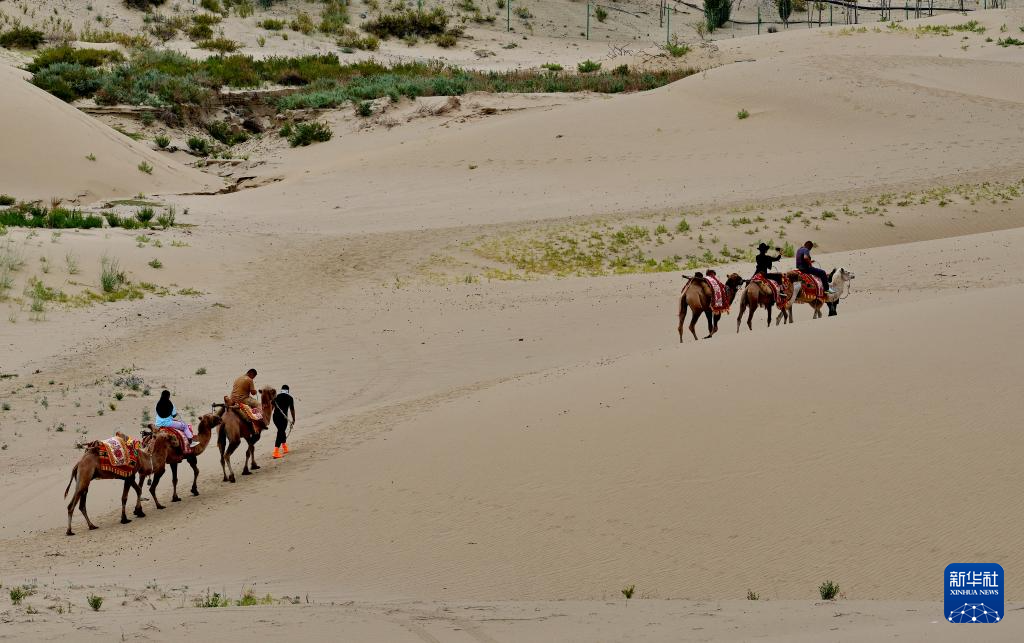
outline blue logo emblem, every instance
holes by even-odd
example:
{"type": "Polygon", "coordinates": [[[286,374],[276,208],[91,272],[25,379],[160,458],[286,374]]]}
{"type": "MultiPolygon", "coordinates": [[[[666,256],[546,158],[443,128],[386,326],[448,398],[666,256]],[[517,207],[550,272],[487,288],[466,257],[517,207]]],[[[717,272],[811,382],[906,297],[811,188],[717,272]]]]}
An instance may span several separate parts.
{"type": "Polygon", "coordinates": [[[1002,567],[997,564],[979,564],[955,563],[947,566],[944,573],[944,606],[946,620],[952,623],[998,623],[1004,617],[1004,595],[1005,581],[1002,567]]]}

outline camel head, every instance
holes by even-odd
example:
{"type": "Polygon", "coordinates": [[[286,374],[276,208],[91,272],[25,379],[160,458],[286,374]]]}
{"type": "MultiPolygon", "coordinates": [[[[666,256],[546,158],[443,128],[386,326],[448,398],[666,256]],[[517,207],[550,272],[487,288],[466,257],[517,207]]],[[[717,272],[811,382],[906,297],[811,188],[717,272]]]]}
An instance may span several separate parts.
{"type": "Polygon", "coordinates": [[[745,280],[737,273],[730,273],[727,277],[725,284],[734,290],[738,290],[745,280]]]}
{"type": "Polygon", "coordinates": [[[837,278],[842,281],[848,282],[854,279],[855,274],[842,268],[839,271],[837,278]]]}
{"type": "Polygon", "coordinates": [[[221,414],[211,412],[202,416],[199,421],[196,433],[197,434],[207,431],[211,431],[223,422],[221,414]]]}

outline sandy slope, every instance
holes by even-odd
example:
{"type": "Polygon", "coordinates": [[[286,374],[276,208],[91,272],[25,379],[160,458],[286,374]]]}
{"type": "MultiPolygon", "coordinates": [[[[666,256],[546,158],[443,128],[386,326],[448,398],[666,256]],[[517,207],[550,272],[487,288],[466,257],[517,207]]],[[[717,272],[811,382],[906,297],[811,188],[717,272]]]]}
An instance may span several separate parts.
{"type": "MultiPolygon", "coordinates": [[[[218,199],[216,207],[241,208],[261,220],[285,218],[296,225],[326,225],[340,231],[388,230],[668,209],[686,205],[758,202],[809,197],[822,193],[880,191],[945,182],[1017,177],[1022,169],[1013,132],[1021,119],[1024,82],[1021,51],[983,42],[983,35],[971,34],[966,52],[957,38],[868,31],[845,36],[828,29],[794,31],[769,40],[747,39],[728,44],[734,57],[746,56],[751,61],[713,69],[650,93],[570,104],[556,110],[532,110],[488,119],[482,125],[403,132],[401,127],[372,139],[372,148],[343,136],[302,154],[303,163],[270,170],[280,183],[218,199]],[[752,116],[738,123],[737,110],[746,108],[752,116]]],[[[1001,22],[1019,22],[1024,13],[1000,11],[980,18],[996,33],[1001,22]]]]}
{"type": "MultiPolygon", "coordinates": [[[[984,559],[1001,563],[1012,580],[1022,573],[1015,407],[1024,296],[1017,201],[890,211],[896,235],[859,228],[860,221],[820,223],[829,244],[850,250],[817,257],[858,274],[839,317],[811,322],[805,307],[789,327],[734,334],[729,316],[714,341],[677,344],[674,315],[680,277],[674,274],[440,285],[412,278],[413,268],[436,252],[490,231],[489,223],[709,205],[709,213],[730,216],[721,204],[810,201],[842,205],[848,195],[946,183],[953,177],[1019,178],[1020,52],[956,39],[870,32],[845,36],[801,32],[733,43],[731,55],[755,57],[641,96],[535,101],[533,108],[483,118],[418,120],[387,131],[347,132],[327,144],[280,154],[260,172],[284,180],[229,196],[175,198],[199,227],[163,236],[190,244],[167,252],[163,283],[196,286],[202,296],[157,298],[50,314],[45,322],[3,325],[0,394],[13,408],[0,414],[0,488],[17,490],[0,496],[0,575],[5,585],[36,584],[30,605],[0,611],[12,636],[174,639],[182,633],[220,639],[297,635],[314,640],[749,640],[963,640],[961,631],[940,622],[940,574],[947,562],[984,559]],[[97,483],[88,501],[100,530],[64,537],[62,498],[77,440],[137,426],[154,399],[111,383],[122,369],[133,369],[153,389],[171,387],[180,408],[201,412],[249,364],[260,368],[260,384],[292,384],[301,417],[286,461],[272,462],[266,442],[258,444],[259,473],[222,484],[216,454],[201,455],[200,493],[124,527],[116,523],[117,485],[97,483]],[[199,610],[192,601],[212,590],[237,598],[244,588],[274,597],[274,606],[199,610]],[[821,605],[815,589],[827,577],[838,581],[847,599],[821,605]],[[100,615],[84,612],[89,592],[107,597],[100,615]],[[638,596],[627,608],[618,592],[635,582],[638,596]],[[754,605],[740,600],[750,588],[769,600],[754,605]],[[739,106],[753,115],[737,123],[739,106]]],[[[93,259],[102,252],[122,253],[136,280],[155,249],[133,248],[131,233],[93,231],[51,241],[17,237],[38,253],[53,245],[93,259]]],[[[1021,620],[1013,613],[991,636],[1018,640],[1021,620]]],[[[988,24],[1023,20],[1016,12],[992,12],[988,24]]]]}
{"type": "Polygon", "coordinates": [[[108,197],[132,197],[139,193],[191,192],[217,189],[221,183],[210,176],[172,161],[154,151],[145,142],[137,142],[109,128],[32,85],[24,79],[24,73],[0,63],[0,120],[4,125],[4,153],[0,159],[0,192],[25,200],[60,198],[87,203],[108,197]],[[138,167],[143,161],[154,167],[151,174],[142,173],[138,167]],[[86,157],[91,154],[95,156],[95,162],[86,157]]]}

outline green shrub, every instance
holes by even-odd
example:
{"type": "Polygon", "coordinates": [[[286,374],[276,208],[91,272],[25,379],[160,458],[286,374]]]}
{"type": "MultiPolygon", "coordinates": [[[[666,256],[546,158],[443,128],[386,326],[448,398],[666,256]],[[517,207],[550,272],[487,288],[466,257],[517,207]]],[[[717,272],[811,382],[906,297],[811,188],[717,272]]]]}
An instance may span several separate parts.
{"type": "Polygon", "coordinates": [[[136,229],[142,226],[133,218],[120,216],[114,212],[110,212],[105,215],[108,225],[113,228],[120,228],[130,230],[136,229]]]}
{"type": "Polygon", "coordinates": [[[34,49],[44,42],[45,38],[43,32],[30,27],[16,26],[0,34],[0,46],[8,48],[34,49]]]}
{"type": "Polygon", "coordinates": [[[121,287],[127,283],[127,278],[124,272],[120,270],[119,261],[108,256],[104,255],[101,259],[101,269],[100,282],[102,291],[109,294],[115,292],[121,287]]]}
{"type": "Polygon", "coordinates": [[[164,4],[165,0],[124,0],[124,3],[130,8],[136,9],[144,11],[148,11],[152,8],[164,4]]]}
{"type": "Polygon", "coordinates": [[[299,123],[295,125],[294,130],[288,141],[292,147],[303,146],[307,146],[314,142],[325,142],[331,139],[333,133],[328,125],[318,122],[312,122],[308,123],[299,123]]]}
{"type": "Polygon", "coordinates": [[[199,156],[208,156],[210,153],[210,148],[209,141],[197,136],[192,136],[187,140],[187,144],[190,150],[195,154],[199,156]]]}
{"type": "Polygon", "coordinates": [[[346,4],[340,0],[326,0],[325,5],[321,13],[321,21],[318,29],[323,33],[339,35],[344,32],[349,21],[349,17],[346,4]]]}
{"type": "Polygon", "coordinates": [[[55,63],[69,63],[78,64],[88,67],[98,67],[107,63],[115,63],[124,61],[124,57],[120,51],[100,49],[75,49],[67,44],[42,50],[26,68],[29,71],[35,73],[55,63]]]}
{"type": "Polygon", "coordinates": [[[672,57],[679,58],[689,53],[690,49],[689,45],[673,42],[665,44],[665,49],[672,57]]]}
{"type": "Polygon", "coordinates": [[[207,592],[205,596],[194,600],[194,606],[201,608],[216,608],[229,606],[230,601],[216,592],[212,593],[207,592]]]}
{"type": "Polygon", "coordinates": [[[222,54],[231,53],[236,51],[242,47],[239,43],[230,39],[222,37],[217,38],[202,40],[196,43],[197,47],[204,49],[218,52],[222,54]]]}
{"type": "Polygon", "coordinates": [[[102,605],[104,600],[102,597],[95,595],[89,595],[87,598],[87,602],[93,611],[99,611],[102,605]]]}
{"type": "Polygon", "coordinates": [[[676,231],[679,233],[688,233],[690,230],[690,226],[687,220],[684,218],[679,221],[676,227],[676,231]]]}
{"type": "Polygon", "coordinates": [[[408,10],[396,13],[384,14],[363,24],[363,28],[368,32],[382,38],[388,38],[392,37],[403,38],[407,36],[430,37],[446,33],[448,25],[448,16],[442,8],[438,7],[430,11],[420,11],[408,10]]]}
{"type": "Polygon", "coordinates": [[[172,206],[167,208],[164,212],[157,216],[157,223],[165,230],[174,226],[176,218],[176,209],[172,206]]]}
{"type": "Polygon", "coordinates": [[[223,121],[210,121],[206,126],[207,132],[216,140],[228,146],[230,146],[247,141],[249,137],[241,128],[234,127],[223,121]]]}
{"type": "Polygon", "coordinates": [[[79,98],[90,97],[98,90],[101,85],[102,74],[94,68],[75,63],[58,62],[50,65],[35,74],[32,79],[33,84],[47,92],[66,102],[70,102],[79,98]]]}
{"type": "Polygon", "coordinates": [[[290,26],[292,30],[297,31],[306,35],[310,34],[315,30],[315,26],[311,17],[306,13],[302,11],[299,11],[294,19],[291,21],[290,26]]]}
{"type": "Polygon", "coordinates": [[[259,26],[267,30],[278,31],[285,27],[285,23],[283,20],[275,19],[270,19],[268,18],[258,23],[259,26]]]}
{"type": "Polygon", "coordinates": [[[361,101],[356,104],[356,114],[361,117],[370,117],[373,113],[373,105],[371,101],[361,101]]]}
{"type": "Polygon", "coordinates": [[[168,147],[170,143],[170,138],[163,134],[154,136],[154,141],[160,149],[164,149],[168,147]]]}
{"type": "Polygon", "coordinates": [[[541,68],[553,72],[558,72],[564,69],[560,64],[554,63],[546,63],[542,65],[541,64],[541,68]]]}
{"type": "Polygon", "coordinates": [[[12,196],[4,194],[0,194],[0,206],[8,206],[16,204],[16,199],[12,196]]]}
{"type": "Polygon", "coordinates": [[[78,210],[70,210],[60,207],[49,209],[40,205],[30,204],[20,204],[0,211],[0,225],[15,227],[46,228],[53,229],[86,229],[102,227],[103,220],[98,216],[90,214],[84,214],[78,210]]]}
{"type": "Polygon", "coordinates": [[[716,29],[726,24],[730,17],[732,5],[732,0],[706,0],[704,3],[705,25],[708,32],[712,32],[716,29]]]}
{"type": "Polygon", "coordinates": [[[747,109],[742,109],[737,112],[737,118],[741,120],[748,119],[750,115],[747,109]]]}
{"type": "Polygon", "coordinates": [[[153,208],[149,206],[145,206],[138,209],[135,214],[136,220],[143,225],[147,225],[152,220],[155,215],[155,212],[153,208]]]}
{"type": "Polygon", "coordinates": [[[587,59],[577,65],[577,68],[580,73],[590,73],[595,72],[601,69],[601,63],[595,62],[591,60],[587,59]]]}
{"type": "Polygon", "coordinates": [[[597,6],[594,15],[598,22],[602,23],[606,20],[608,16],[608,12],[602,6],[597,6]]]}
{"type": "Polygon", "coordinates": [[[357,49],[371,51],[376,51],[379,47],[380,41],[378,37],[371,35],[361,37],[354,32],[346,32],[337,42],[338,46],[342,48],[357,49]]]}
{"type": "Polygon", "coordinates": [[[224,9],[219,0],[201,0],[200,6],[205,9],[212,12],[217,13],[224,13],[224,9]]]}
{"type": "Polygon", "coordinates": [[[434,38],[435,43],[440,47],[445,48],[451,48],[456,46],[457,42],[457,37],[450,33],[443,33],[445,34],[440,34],[434,38]]]}
{"type": "Polygon", "coordinates": [[[144,161],[139,163],[137,167],[139,171],[148,174],[152,174],[153,170],[153,166],[147,162],[144,161]]]}
{"type": "Polygon", "coordinates": [[[819,586],[819,591],[820,595],[823,600],[833,600],[839,595],[839,585],[828,579],[819,586]]]}

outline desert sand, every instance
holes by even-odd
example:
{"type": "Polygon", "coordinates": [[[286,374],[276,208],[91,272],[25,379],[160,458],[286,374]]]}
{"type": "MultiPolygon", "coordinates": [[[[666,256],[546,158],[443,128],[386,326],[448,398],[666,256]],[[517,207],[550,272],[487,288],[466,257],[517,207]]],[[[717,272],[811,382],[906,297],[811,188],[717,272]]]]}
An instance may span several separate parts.
{"type": "MultiPolygon", "coordinates": [[[[159,230],[34,230],[8,226],[0,238],[11,284],[0,303],[0,623],[0,636],[21,640],[172,640],[601,641],[960,641],[982,636],[942,622],[942,571],[952,562],[997,562],[1007,572],[1008,614],[983,640],[1020,640],[1024,536],[1015,492],[1024,482],[1016,407],[1024,312],[1021,131],[1024,120],[1024,48],[987,42],[1024,26],[1024,9],[977,11],[984,34],[920,35],[914,26],[963,23],[957,14],[904,23],[909,32],[870,23],[754,36],[747,27],[695,48],[683,61],[703,71],[654,91],[632,94],[477,94],[381,104],[368,120],[343,107],[319,115],[336,133],[329,142],[293,149],[271,135],[242,144],[246,156],[211,164],[119,134],[111,125],[153,134],[128,116],[77,109],[26,83],[22,52],[0,58],[0,193],[130,214],[134,200],[177,211],[177,225],[159,230]],[[202,415],[247,367],[258,368],[257,385],[291,385],[299,412],[285,459],[272,460],[272,433],[257,443],[258,472],[223,483],[215,446],[199,457],[199,496],[190,496],[191,470],[181,469],[182,502],[170,504],[170,474],[160,484],[161,512],[144,491],[145,517],[118,525],[120,483],[95,481],[88,498],[95,532],[76,513],[70,538],[61,494],[83,443],[148,423],[158,391],[168,387],[187,420],[202,415]],[[556,238],[603,239],[636,227],[645,231],[633,249],[657,261],[714,254],[718,274],[754,271],[743,252],[762,238],[793,245],[814,238],[816,260],[856,275],[836,317],[813,320],[808,306],[796,306],[794,325],[766,328],[764,311],[737,334],[736,307],[710,341],[676,334],[680,271],[590,274],[526,269],[528,253],[550,251],[556,238]],[[139,299],[85,303],[111,258],[141,290],[139,299]],[[34,312],[28,293],[37,282],[70,296],[34,312]],[[817,586],[828,579],[840,584],[837,600],[821,601],[817,586]],[[30,593],[18,606],[8,602],[7,591],[23,585],[30,593]],[[105,598],[100,612],[89,610],[89,595],[105,598]],[[214,595],[233,604],[204,609],[214,595]]],[[[555,3],[523,45],[478,58],[479,43],[509,38],[500,25],[470,27],[474,41],[451,50],[386,42],[379,57],[438,57],[482,69],[510,69],[592,58],[639,65],[656,48],[627,17],[606,27],[608,39],[588,42],[561,28],[574,3],[555,3]]],[[[294,54],[334,44],[301,37],[254,46],[257,16],[223,25],[251,53],[294,54]]],[[[140,18],[112,0],[94,0],[115,29],[140,28],[140,18]]],[[[75,29],[90,15],[70,6],[75,29]]],[[[189,130],[168,131],[180,148],[189,130]]],[[[289,15],[287,2],[266,15],[289,15]]]]}

